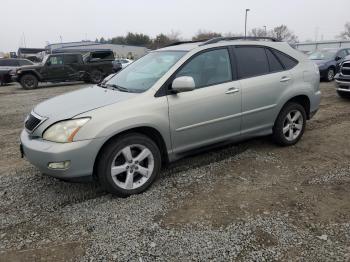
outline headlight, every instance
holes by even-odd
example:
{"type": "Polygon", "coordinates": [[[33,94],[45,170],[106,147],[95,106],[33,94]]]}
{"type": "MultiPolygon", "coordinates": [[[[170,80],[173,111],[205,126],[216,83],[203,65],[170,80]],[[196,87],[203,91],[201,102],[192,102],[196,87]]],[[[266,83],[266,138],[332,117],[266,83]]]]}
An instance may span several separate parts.
{"type": "Polygon", "coordinates": [[[75,119],[63,121],[56,123],[51,126],[45,131],[43,135],[43,139],[50,141],[62,143],[69,143],[73,141],[74,137],[82,126],[83,126],[91,119],[89,118],[81,118],[79,119],[75,119]]]}
{"type": "Polygon", "coordinates": [[[22,71],[20,69],[16,71],[16,74],[21,74],[22,71]]]}

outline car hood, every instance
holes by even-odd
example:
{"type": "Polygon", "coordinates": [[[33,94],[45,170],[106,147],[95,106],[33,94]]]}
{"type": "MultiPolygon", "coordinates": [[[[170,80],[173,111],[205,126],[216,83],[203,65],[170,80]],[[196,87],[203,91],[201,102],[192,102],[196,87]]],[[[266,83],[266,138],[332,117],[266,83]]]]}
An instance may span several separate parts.
{"type": "Polygon", "coordinates": [[[25,70],[31,70],[38,69],[42,68],[43,65],[39,64],[36,64],[32,65],[28,65],[17,67],[18,69],[25,70]]]}
{"type": "Polygon", "coordinates": [[[124,101],[133,98],[139,94],[133,93],[121,92],[119,91],[102,88],[98,86],[93,86],[86,88],[82,89],[52,98],[41,103],[36,106],[33,110],[37,114],[44,117],[55,119],[56,121],[66,119],[68,119],[80,114],[99,108],[112,104],[124,101]]]}

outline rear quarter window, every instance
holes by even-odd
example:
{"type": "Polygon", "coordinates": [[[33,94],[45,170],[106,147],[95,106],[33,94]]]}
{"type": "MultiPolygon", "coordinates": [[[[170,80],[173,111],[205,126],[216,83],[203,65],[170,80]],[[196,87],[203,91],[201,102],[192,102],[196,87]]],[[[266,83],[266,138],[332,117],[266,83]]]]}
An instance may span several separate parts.
{"type": "Polygon", "coordinates": [[[292,69],[294,67],[298,64],[298,62],[297,60],[293,58],[288,55],[276,50],[272,50],[272,51],[276,56],[280,62],[281,62],[285,69],[286,70],[292,69]]]}

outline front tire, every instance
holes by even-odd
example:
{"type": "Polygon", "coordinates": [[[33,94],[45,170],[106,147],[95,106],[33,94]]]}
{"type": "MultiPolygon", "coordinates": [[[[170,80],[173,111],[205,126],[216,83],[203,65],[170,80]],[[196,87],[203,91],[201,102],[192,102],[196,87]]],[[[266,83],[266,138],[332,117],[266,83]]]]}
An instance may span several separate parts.
{"type": "Polygon", "coordinates": [[[37,88],[38,86],[38,81],[37,77],[31,74],[26,74],[22,76],[20,80],[20,83],[23,88],[24,89],[28,90],[37,88]]]}
{"type": "Polygon", "coordinates": [[[98,83],[102,82],[103,78],[103,73],[101,71],[97,70],[93,70],[90,74],[90,79],[89,79],[91,83],[96,84],[100,84],[98,83]]]}
{"type": "Polygon", "coordinates": [[[335,70],[334,68],[330,68],[327,70],[326,81],[329,82],[330,82],[334,80],[335,74],[335,70]]]}
{"type": "Polygon", "coordinates": [[[126,197],[135,194],[143,193],[155,180],[160,173],[161,165],[161,155],[159,149],[154,141],[144,135],[136,133],[127,134],[110,141],[102,151],[98,161],[97,170],[97,176],[101,184],[106,191],[121,197],[126,197]]]}
{"type": "Polygon", "coordinates": [[[300,139],[304,132],[306,124],[306,114],[305,110],[303,106],[297,103],[289,102],[283,107],[276,120],[273,129],[273,138],[276,143],[282,146],[288,146],[296,144],[300,139]]]}

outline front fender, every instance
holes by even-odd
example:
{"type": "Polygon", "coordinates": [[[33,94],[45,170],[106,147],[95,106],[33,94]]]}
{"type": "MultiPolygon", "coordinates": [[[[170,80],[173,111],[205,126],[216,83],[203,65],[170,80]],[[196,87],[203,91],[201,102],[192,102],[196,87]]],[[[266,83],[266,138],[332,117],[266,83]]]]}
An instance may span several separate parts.
{"type": "Polygon", "coordinates": [[[18,75],[18,79],[20,79],[23,75],[27,74],[31,74],[35,75],[38,79],[39,80],[41,81],[42,80],[42,76],[39,72],[31,70],[21,70],[21,74],[18,75]]]}

